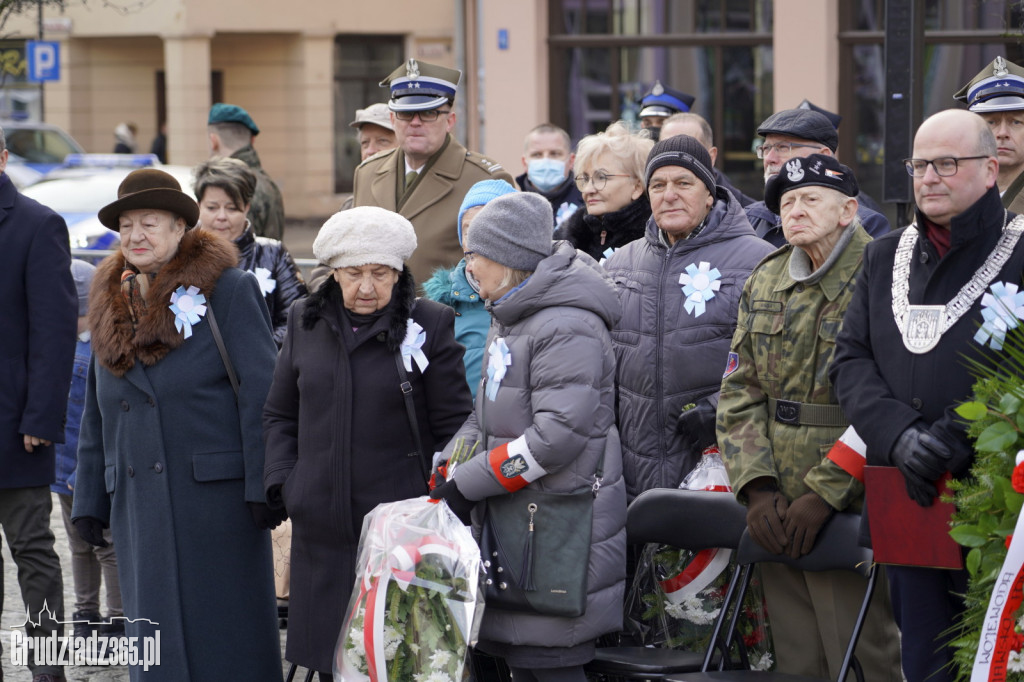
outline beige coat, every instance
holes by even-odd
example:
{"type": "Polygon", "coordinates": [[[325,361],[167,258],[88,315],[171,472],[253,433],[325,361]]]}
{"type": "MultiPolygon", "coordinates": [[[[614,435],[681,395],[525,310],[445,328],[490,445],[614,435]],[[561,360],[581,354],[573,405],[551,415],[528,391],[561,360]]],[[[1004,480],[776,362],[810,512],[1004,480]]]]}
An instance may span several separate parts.
{"type": "Polygon", "coordinates": [[[455,266],[463,256],[462,248],[458,241],[456,226],[459,210],[466,193],[477,182],[488,179],[503,179],[515,186],[513,178],[500,164],[477,153],[469,151],[449,135],[447,144],[422,172],[411,192],[400,205],[398,199],[398,185],[405,173],[404,156],[400,149],[386,151],[369,158],[356,169],[354,180],[353,206],[377,206],[400,213],[412,223],[417,234],[418,246],[407,263],[417,283],[425,282],[436,268],[455,266]]]}

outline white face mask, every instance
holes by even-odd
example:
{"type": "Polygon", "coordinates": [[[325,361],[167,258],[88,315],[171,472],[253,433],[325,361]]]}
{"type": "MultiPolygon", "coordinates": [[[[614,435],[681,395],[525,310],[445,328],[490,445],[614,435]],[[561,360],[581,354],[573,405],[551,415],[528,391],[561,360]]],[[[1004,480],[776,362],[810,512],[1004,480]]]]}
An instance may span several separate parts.
{"type": "Polygon", "coordinates": [[[553,159],[544,158],[542,159],[533,159],[528,162],[527,171],[528,178],[534,186],[543,191],[549,191],[559,186],[566,179],[566,165],[564,161],[553,159]]]}

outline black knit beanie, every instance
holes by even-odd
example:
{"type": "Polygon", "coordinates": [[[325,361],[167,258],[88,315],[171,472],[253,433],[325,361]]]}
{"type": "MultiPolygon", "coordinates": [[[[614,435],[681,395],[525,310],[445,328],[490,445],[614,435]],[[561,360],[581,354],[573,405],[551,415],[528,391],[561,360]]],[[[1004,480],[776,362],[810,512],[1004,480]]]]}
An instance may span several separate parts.
{"type": "Polygon", "coordinates": [[[707,187],[713,198],[716,194],[716,184],[712,169],[712,162],[709,153],[699,141],[689,135],[676,135],[656,143],[649,154],[646,166],[645,183],[649,187],[652,174],[659,168],[666,166],[678,166],[686,168],[695,174],[707,187]]]}

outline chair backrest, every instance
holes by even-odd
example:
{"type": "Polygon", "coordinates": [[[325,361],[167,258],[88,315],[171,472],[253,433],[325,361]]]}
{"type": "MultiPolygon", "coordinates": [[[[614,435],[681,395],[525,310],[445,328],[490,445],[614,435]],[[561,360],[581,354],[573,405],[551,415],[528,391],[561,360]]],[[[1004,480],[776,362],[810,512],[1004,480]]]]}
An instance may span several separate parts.
{"type": "Polygon", "coordinates": [[[628,542],[633,544],[658,543],[695,551],[710,548],[738,548],[746,527],[746,509],[738,503],[732,493],[666,488],[655,488],[642,493],[628,506],[626,527],[628,542]]]}
{"type": "Polygon", "coordinates": [[[778,555],[771,553],[756,543],[747,532],[743,534],[737,554],[737,561],[742,565],[767,561],[785,564],[793,568],[805,571],[850,570],[868,578],[873,559],[872,550],[859,545],[860,514],[839,513],[834,515],[820,532],[811,552],[795,560],[786,555],[778,555]]]}

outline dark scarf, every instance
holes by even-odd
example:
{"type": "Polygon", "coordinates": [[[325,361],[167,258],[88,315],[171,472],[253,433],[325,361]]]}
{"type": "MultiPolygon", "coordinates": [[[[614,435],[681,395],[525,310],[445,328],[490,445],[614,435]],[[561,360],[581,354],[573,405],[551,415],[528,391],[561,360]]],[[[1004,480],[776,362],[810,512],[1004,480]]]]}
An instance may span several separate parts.
{"type": "Polygon", "coordinates": [[[619,210],[598,216],[593,216],[586,213],[585,207],[577,211],[558,232],[557,236],[567,239],[578,249],[584,251],[600,262],[605,250],[609,248],[616,249],[644,236],[647,222],[651,214],[650,204],[646,194],[619,210]]]}
{"type": "MultiPolygon", "coordinates": [[[[407,323],[415,303],[415,283],[409,269],[405,266],[394,288],[391,301],[383,310],[364,317],[374,318],[367,323],[372,326],[376,320],[383,316],[388,317],[388,322],[385,341],[389,350],[398,351],[406,333],[407,323]]],[[[304,330],[312,330],[319,321],[326,316],[331,309],[342,311],[337,324],[353,326],[358,326],[356,318],[364,318],[345,310],[340,287],[333,277],[328,277],[309,297],[302,314],[301,325],[304,330]]]]}

